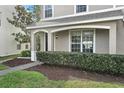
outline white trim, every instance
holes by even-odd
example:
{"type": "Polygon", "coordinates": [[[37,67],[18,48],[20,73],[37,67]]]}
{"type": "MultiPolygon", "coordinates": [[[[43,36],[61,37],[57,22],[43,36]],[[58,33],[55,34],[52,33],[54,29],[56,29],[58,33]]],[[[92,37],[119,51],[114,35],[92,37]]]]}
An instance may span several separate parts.
{"type": "Polygon", "coordinates": [[[76,16],[76,5],[74,5],[74,13],[76,16]]]}
{"type": "Polygon", "coordinates": [[[69,52],[71,52],[71,34],[70,36],[71,33],[69,29],[68,33],[69,31],[69,52]]]}
{"type": "Polygon", "coordinates": [[[46,37],[44,32],[44,52],[46,49],[46,37]]]}
{"type": "Polygon", "coordinates": [[[48,31],[43,29],[39,29],[41,30],[36,30],[32,33],[33,35],[37,33],[38,32],[43,32],[48,33],[48,31]]]}
{"type": "Polygon", "coordinates": [[[93,40],[93,53],[96,53],[96,29],[94,29],[94,33],[93,40]]]}
{"type": "Polygon", "coordinates": [[[87,12],[89,12],[89,5],[87,5],[87,12]]]}
{"type": "Polygon", "coordinates": [[[53,36],[54,40],[54,51],[56,51],[56,33],[53,33],[54,38],[53,36]]]}
{"type": "Polygon", "coordinates": [[[82,34],[83,30],[81,28],[81,43],[80,48],[81,46],[80,51],[81,52],[83,52],[82,41],[83,41],[82,38],[83,34],[82,36],[83,32],[82,34]]]}
{"type": "Polygon", "coordinates": [[[111,17],[105,18],[95,19],[83,21],[70,22],[66,23],[55,24],[51,25],[41,26],[37,26],[27,27],[27,29],[33,29],[44,28],[49,27],[62,26],[72,25],[76,24],[80,24],[83,23],[81,24],[85,23],[89,23],[98,22],[105,21],[116,20],[123,19],[123,16],[117,16],[115,17],[111,17]]]}
{"type": "MultiPolygon", "coordinates": [[[[92,14],[100,13],[114,11],[124,9],[123,5],[122,7],[118,7],[114,8],[105,9],[93,11],[82,13],[76,13],[75,15],[75,13],[71,15],[61,16],[47,19],[43,19],[40,21],[47,21],[60,19],[72,17],[80,16],[92,14]]],[[[89,8],[88,9],[89,11],[89,8]]]]}
{"type": "Polygon", "coordinates": [[[53,4],[52,7],[52,17],[55,17],[55,8],[53,4]]]}
{"type": "Polygon", "coordinates": [[[113,8],[116,8],[116,5],[113,5],[113,8]]]}
{"type": "Polygon", "coordinates": [[[31,59],[31,57],[16,57],[19,59],[31,59]]]}
{"type": "Polygon", "coordinates": [[[43,19],[45,19],[45,5],[43,5],[43,13],[42,11],[43,15],[43,19]]]}
{"type": "Polygon", "coordinates": [[[45,5],[43,5],[43,19],[41,20],[48,20],[52,18],[54,18],[54,5],[50,5],[52,6],[52,16],[51,17],[47,17],[46,19],[45,14],[45,5]]]}
{"type": "Polygon", "coordinates": [[[37,60],[36,55],[36,51],[31,51],[31,61],[36,61],[37,60]]]}
{"type": "Polygon", "coordinates": [[[89,28],[87,29],[92,28],[97,28],[106,29],[110,29],[110,26],[106,26],[94,25],[85,25],[87,26],[84,25],[82,26],[72,26],[60,28],[60,29],[53,30],[49,33],[53,33],[65,30],[74,29],[85,28],[89,28]]]}

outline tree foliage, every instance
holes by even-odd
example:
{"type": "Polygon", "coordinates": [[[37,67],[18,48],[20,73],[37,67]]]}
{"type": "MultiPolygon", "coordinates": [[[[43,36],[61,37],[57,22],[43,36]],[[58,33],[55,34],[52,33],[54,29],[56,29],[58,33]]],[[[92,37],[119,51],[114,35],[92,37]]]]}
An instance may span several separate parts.
{"type": "Polygon", "coordinates": [[[8,18],[7,17],[8,22],[15,26],[16,27],[20,28],[23,32],[24,31],[25,34],[19,33],[21,32],[11,34],[14,36],[15,36],[15,40],[20,43],[23,43],[31,41],[30,40],[30,34],[26,29],[27,26],[31,25],[31,24],[39,21],[40,19],[40,6],[36,5],[34,7],[33,11],[31,11],[31,12],[26,10],[24,7],[25,6],[20,5],[16,5],[18,6],[15,6],[15,12],[12,13],[12,17],[13,15],[12,19],[8,18]]]}
{"type": "Polygon", "coordinates": [[[21,43],[25,43],[30,42],[30,36],[25,34],[23,34],[20,32],[18,33],[12,33],[12,34],[15,38],[15,40],[21,44],[21,43]]]}

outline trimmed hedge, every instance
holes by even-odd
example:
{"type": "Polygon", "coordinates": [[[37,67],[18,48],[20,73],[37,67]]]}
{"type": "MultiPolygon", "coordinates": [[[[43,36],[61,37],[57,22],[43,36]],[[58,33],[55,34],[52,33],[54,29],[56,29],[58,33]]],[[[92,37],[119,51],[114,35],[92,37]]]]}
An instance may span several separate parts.
{"type": "Polygon", "coordinates": [[[37,60],[50,64],[61,65],[72,66],[80,68],[84,70],[94,71],[97,72],[108,73],[113,74],[120,75],[124,74],[124,55],[117,55],[101,54],[93,54],[77,53],[61,52],[37,52],[37,60]]]}
{"type": "Polygon", "coordinates": [[[31,51],[30,50],[26,50],[21,52],[21,57],[31,57],[31,51]]]}

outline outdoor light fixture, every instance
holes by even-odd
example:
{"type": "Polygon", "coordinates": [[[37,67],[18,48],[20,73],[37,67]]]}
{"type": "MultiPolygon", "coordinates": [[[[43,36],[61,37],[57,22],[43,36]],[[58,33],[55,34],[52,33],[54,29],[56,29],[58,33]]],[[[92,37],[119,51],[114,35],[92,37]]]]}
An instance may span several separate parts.
{"type": "Polygon", "coordinates": [[[55,39],[58,39],[58,35],[54,36],[57,38],[55,39]]]}

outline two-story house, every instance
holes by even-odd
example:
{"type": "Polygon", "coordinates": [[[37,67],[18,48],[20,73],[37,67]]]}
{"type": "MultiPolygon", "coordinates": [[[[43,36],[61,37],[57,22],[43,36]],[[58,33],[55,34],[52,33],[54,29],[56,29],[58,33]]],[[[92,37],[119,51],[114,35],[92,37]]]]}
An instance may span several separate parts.
{"type": "Polygon", "coordinates": [[[41,51],[63,51],[76,52],[95,53],[117,54],[124,54],[124,6],[122,5],[42,5],[41,8],[41,20],[39,23],[33,24],[30,26],[26,28],[31,31],[31,52],[32,58],[31,56],[32,61],[36,61],[36,44],[35,33],[39,33],[41,37],[41,41],[40,45],[41,47],[41,51]]]}
{"type": "Polygon", "coordinates": [[[27,44],[23,44],[21,45],[17,43],[14,39],[14,36],[12,36],[12,32],[13,33],[23,32],[18,28],[14,27],[12,24],[8,23],[7,18],[8,16],[8,18],[12,18],[12,12],[16,11],[15,10],[14,7],[16,6],[8,5],[1,5],[0,8],[0,56],[5,56],[9,55],[16,54],[20,53],[21,51],[27,49],[25,50],[29,49],[29,45],[27,44]]]}

